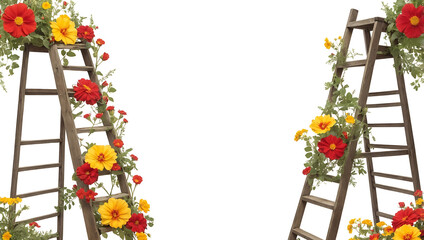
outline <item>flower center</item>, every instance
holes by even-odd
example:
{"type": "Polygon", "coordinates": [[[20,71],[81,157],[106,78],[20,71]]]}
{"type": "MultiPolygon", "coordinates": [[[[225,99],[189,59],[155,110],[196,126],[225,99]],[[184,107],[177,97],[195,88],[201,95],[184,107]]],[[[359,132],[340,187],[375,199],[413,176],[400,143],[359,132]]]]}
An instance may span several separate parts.
{"type": "Polygon", "coordinates": [[[410,234],[408,234],[404,236],[403,239],[406,240],[411,240],[412,239],[412,235],[410,234]]]}
{"type": "Polygon", "coordinates": [[[61,29],[60,31],[62,35],[66,35],[67,33],[67,29],[61,29]]]}
{"type": "Polygon", "coordinates": [[[402,218],[402,221],[404,221],[409,217],[406,216],[402,218]]]}
{"type": "Polygon", "coordinates": [[[88,91],[86,92],[90,93],[91,92],[91,88],[89,86],[85,85],[82,86],[88,91]]]}
{"type": "Polygon", "coordinates": [[[99,162],[103,162],[105,159],[105,157],[103,153],[101,153],[100,155],[99,153],[98,160],[99,162]]]}
{"type": "Polygon", "coordinates": [[[86,31],[83,33],[86,35],[88,35],[88,32],[86,31]]]}
{"type": "Polygon", "coordinates": [[[320,123],[319,126],[322,130],[326,129],[329,124],[330,123],[320,123]]]}
{"type": "Polygon", "coordinates": [[[139,221],[137,219],[135,222],[135,225],[139,225],[139,221]]]}
{"type": "Polygon", "coordinates": [[[88,171],[87,170],[85,174],[87,175],[90,175],[90,172],[88,171]]]}
{"type": "Polygon", "coordinates": [[[16,25],[21,26],[23,23],[23,18],[21,17],[16,17],[14,21],[15,21],[16,25]]]}
{"type": "Polygon", "coordinates": [[[333,143],[332,144],[331,143],[329,147],[331,150],[335,150],[336,149],[336,145],[333,143]]]}
{"type": "Polygon", "coordinates": [[[410,21],[411,25],[416,26],[419,24],[420,20],[417,16],[414,16],[410,18],[410,21]]]}
{"type": "Polygon", "coordinates": [[[115,220],[119,217],[119,213],[115,210],[113,210],[111,216],[112,214],[112,218],[115,220]]]}

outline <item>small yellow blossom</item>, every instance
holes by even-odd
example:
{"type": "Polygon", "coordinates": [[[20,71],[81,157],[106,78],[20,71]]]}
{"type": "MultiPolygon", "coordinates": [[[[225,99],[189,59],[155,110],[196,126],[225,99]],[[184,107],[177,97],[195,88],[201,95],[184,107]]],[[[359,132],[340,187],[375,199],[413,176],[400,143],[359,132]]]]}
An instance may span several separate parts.
{"type": "Polygon", "coordinates": [[[347,227],[347,229],[349,232],[349,234],[352,234],[353,227],[350,223],[347,227]]]}
{"type": "Polygon", "coordinates": [[[355,122],[355,118],[347,113],[346,114],[347,117],[345,119],[346,122],[352,124],[356,123],[355,122]]]}
{"type": "Polygon", "coordinates": [[[146,213],[150,211],[150,206],[146,200],[140,199],[139,203],[139,207],[138,210],[141,211],[145,212],[146,213]]]}
{"type": "Polygon", "coordinates": [[[7,232],[5,232],[2,236],[2,240],[10,240],[10,239],[12,236],[9,232],[8,230],[7,232]]]}
{"type": "Polygon", "coordinates": [[[43,2],[42,4],[42,8],[46,10],[51,8],[51,4],[48,2],[43,2]]]}
{"type": "Polygon", "coordinates": [[[386,223],[382,221],[380,223],[379,221],[376,225],[379,227],[383,227],[382,226],[386,225],[386,223]]]}
{"type": "Polygon", "coordinates": [[[394,229],[390,226],[388,226],[382,230],[384,230],[384,233],[381,235],[386,236],[387,236],[391,235],[394,231],[394,229]]]}
{"type": "Polygon", "coordinates": [[[369,226],[370,227],[373,225],[371,220],[367,219],[366,219],[362,221],[362,224],[365,224],[369,226]]]}
{"type": "Polygon", "coordinates": [[[423,199],[422,198],[418,198],[416,201],[416,205],[422,205],[423,201],[423,199]]]}
{"type": "Polygon", "coordinates": [[[296,132],[294,140],[297,141],[298,141],[303,134],[304,133],[305,133],[309,130],[303,129],[301,130],[300,130],[296,132]]]}
{"type": "Polygon", "coordinates": [[[324,115],[326,116],[317,116],[312,122],[310,126],[310,127],[316,134],[324,133],[328,132],[331,128],[336,122],[336,121],[334,118],[329,115],[324,115]]]}
{"type": "Polygon", "coordinates": [[[338,38],[339,40],[343,38],[341,37],[340,35],[338,38]]]}
{"type": "Polygon", "coordinates": [[[324,46],[328,49],[330,49],[332,44],[327,37],[326,39],[325,37],[325,41],[324,46]]]}
{"type": "Polygon", "coordinates": [[[357,219],[351,219],[349,222],[349,224],[354,224],[356,220],[357,219]]]}
{"type": "Polygon", "coordinates": [[[147,240],[147,235],[144,233],[142,232],[138,233],[139,232],[136,233],[137,239],[138,240],[147,240]]]}

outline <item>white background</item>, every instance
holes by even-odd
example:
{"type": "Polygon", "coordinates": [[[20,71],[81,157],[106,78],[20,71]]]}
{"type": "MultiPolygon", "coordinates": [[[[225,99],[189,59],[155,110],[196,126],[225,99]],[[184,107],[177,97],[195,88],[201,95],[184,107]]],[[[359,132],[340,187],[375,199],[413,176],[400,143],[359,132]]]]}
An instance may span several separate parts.
{"type": "MultiPolygon", "coordinates": [[[[359,9],[359,19],[383,15],[380,1],[359,0],[295,1],[270,0],[160,1],[89,1],[77,0],[77,9],[84,15],[92,14],[99,27],[95,35],[107,41],[103,49],[112,57],[102,67],[119,69],[112,81],[118,89],[115,106],[126,111],[130,122],[124,140],[126,146],[135,147],[134,153],[140,157],[138,168],[145,181],[137,191],[138,198],[147,199],[151,206],[150,215],[156,218],[155,227],[149,230],[154,239],[212,240],[256,239],[277,240],[287,239],[305,177],[301,174],[304,160],[303,143],[292,141],[296,130],[308,127],[312,119],[319,114],[318,105],[323,105],[327,97],[324,82],[329,81],[332,75],[330,67],[325,64],[330,51],[324,48],[324,37],[331,39],[343,34],[350,7],[359,9]]],[[[8,94],[0,93],[1,113],[1,133],[0,144],[2,168],[0,195],[9,196],[19,81],[19,73],[7,78],[8,94]]],[[[55,97],[27,97],[24,140],[56,138],[59,109],[55,97]]],[[[367,176],[360,176],[357,187],[349,189],[338,237],[348,239],[346,225],[350,218],[371,218],[371,212],[367,176]]],[[[46,55],[34,54],[30,61],[29,87],[54,87],[50,64],[46,55]]],[[[422,90],[418,92],[407,86],[419,162],[424,156],[421,117],[422,90]]],[[[304,229],[324,238],[331,212],[326,209],[307,207],[304,229]]],[[[19,187],[23,192],[54,187],[57,177],[53,171],[20,176],[19,187]]],[[[65,239],[86,239],[82,213],[77,206],[65,215],[65,239]]],[[[376,67],[372,88],[378,90],[395,90],[394,72],[390,61],[376,67]]],[[[54,144],[24,149],[22,165],[36,165],[43,162],[48,155],[56,156],[57,148],[54,144]]],[[[50,213],[55,202],[53,195],[52,200],[25,199],[24,203],[32,207],[27,216],[35,216],[50,213]]],[[[395,214],[397,201],[411,202],[413,197],[382,191],[379,195],[383,206],[388,205],[385,212],[395,214]]],[[[390,161],[385,158],[375,162],[394,173],[399,169],[409,175],[407,161],[390,161]]],[[[402,131],[382,132],[379,143],[389,143],[390,139],[405,141],[402,131]]],[[[360,68],[347,71],[346,77],[354,88],[358,89],[362,72],[360,68]]],[[[352,42],[353,47],[360,52],[364,50],[362,32],[356,30],[352,42]]],[[[335,187],[330,184],[321,187],[318,193],[334,201],[335,187]]],[[[400,111],[381,113],[381,122],[400,120],[400,111]]],[[[72,187],[70,159],[68,155],[66,173],[67,186],[72,187]]],[[[54,221],[40,221],[43,230],[55,228],[54,221]]],[[[73,84],[84,75],[68,76],[68,86],[73,84]]]]}

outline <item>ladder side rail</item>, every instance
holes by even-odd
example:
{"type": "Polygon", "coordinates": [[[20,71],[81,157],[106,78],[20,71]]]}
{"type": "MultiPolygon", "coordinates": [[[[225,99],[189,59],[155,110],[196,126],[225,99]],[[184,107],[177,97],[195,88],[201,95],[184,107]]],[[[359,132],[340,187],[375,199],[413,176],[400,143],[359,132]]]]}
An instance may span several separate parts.
{"type": "MultiPolygon", "coordinates": [[[[125,174],[124,172],[124,174],[120,174],[117,176],[120,187],[120,189],[122,193],[126,193],[130,195],[130,191],[125,174]]],[[[81,49],[81,51],[85,65],[88,66],[95,67],[93,62],[91,56],[89,49],[81,49]]],[[[110,145],[114,147],[113,142],[117,138],[117,134],[115,128],[111,129],[113,130],[106,131],[106,134],[110,145]]],[[[100,92],[102,93],[101,86],[96,73],[96,69],[93,70],[95,71],[89,71],[88,73],[90,78],[92,82],[96,83],[99,87],[100,92]]],[[[113,126],[112,121],[111,123],[109,112],[105,111],[102,117],[102,121],[104,126],[113,126]]],[[[121,150],[115,148],[119,154],[120,151],[121,150]]]]}
{"type": "MultiPolygon", "coordinates": [[[[330,222],[330,226],[327,235],[327,240],[335,240],[337,235],[341,217],[349,184],[353,162],[356,154],[356,149],[358,140],[354,140],[349,143],[347,156],[344,164],[342,176],[340,180],[340,184],[338,190],[333,213],[330,222]]],[[[374,66],[377,55],[378,47],[382,31],[385,24],[386,23],[378,21],[374,24],[370,47],[367,59],[363,77],[358,101],[358,104],[362,109],[365,108],[369,90],[374,66]]],[[[362,121],[364,117],[360,112],[356,111],[355,113],[355,117],[358,121],[362,121]]],[[[357,138],[357,136],[353,136],[353,140],[357,138]]],[[[355,130],[352,132],[356,132],[355,130]]]]}
{"type": "Polygon", "coordinates": [[[414,140],[412,129],[411,119],[409,109],[408,101],[406,91],[404,76],[402,70],[402,66],[400,58],[398,56],[394,56],[395,67],[397,64],[398,68],[396,70],[395,68],[397,81],[398,86],[402,112],[404,122],[404,126],[407,144],[409,152],[409,160],[411,168],[411,175],[412,173],[414,191],[417,190],[421,190],[419,175],[417,159],[414,140]]]}
{"type": "MultiPolygon", "coordinates": [[[[65,130],[64,121],[61,115],[60,117],[60,140],[61,140],[59,144],[59,169],[58,186],[60,189],[64,189],[64,185],[65,179],[64,180],[65,166],[65,145],[66,147],[65,130]]],[[[60,207],[58,211],[59,213],[57,224],[57,231],[58,235],[57,240],[63,240],[63,236],[64,216],[64,211],[63,207],[64,203],[62,196],[63,191],[59,191],[58,198],[58,206],[60,207]]]]}
{"type": "MultiPolygon", "coordinates": [[[[65,128],[68,141],[69,149],[71,155],[74,171],[83,164],[81,156],[81,151],[71,107],[70,101],[68,95],[64,74],[60,58],[58,53],[58,49],[56,45],[50,47],[49,53],[53,71],[54,73],[55,81],[61,108],[61,112],[64,123],[65,128]]],[[[93,213],[92,208],[86,201],[80,199],[80,205],[82,209],[84,219],[86,224],[86,228],[88,239],[93,240],[100,240],[100,236],[97,228],[95,218],[93,213]]],[[[77,185],[87,190],[88,186],[81,181],[77,179],[77,185]]]]}

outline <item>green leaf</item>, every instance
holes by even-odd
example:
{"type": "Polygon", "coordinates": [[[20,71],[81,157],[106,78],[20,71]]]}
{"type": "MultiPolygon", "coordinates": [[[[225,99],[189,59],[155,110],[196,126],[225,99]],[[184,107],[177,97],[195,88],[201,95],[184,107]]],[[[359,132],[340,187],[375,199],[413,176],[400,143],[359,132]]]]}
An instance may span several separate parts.
{"type": "Polygon", "coordinates": [[[9,55],[9,59],[13,61],[18,60],[19,60],[19,56],[15,54],[14,54],[10,56],[9,55]]]}
{"type": "Polygon", "coordinates": [[[309,153],[305,154],[306,159],[307,158],[311,158],[312,157],[312,153],[311,152],[307,152],[309,153]]]}
{"type": "Polygon", "coordinates": [[[64,66],[68,66],[69,62],[68,59],[64,58],[63,60],[63,64],[64,66]]]}
{"type": "Polygon", "coordinates": [[[116,92],[116,89],[114,87],[110,87],[109,90],[109,92],[114,93],[112,92],[116,92]]]}
{"type": "Polygon", "coordinates": [[[61,51],[61,55],[64,56],[66,55],[66,51],[64,49],[61,51]]]}
{"type": "Polygon", "coordinates": [[[67,56],[71,57],[75,57],[76,55],[74,52],[70,51],[68,53],[67,51],[67,56]]]}

